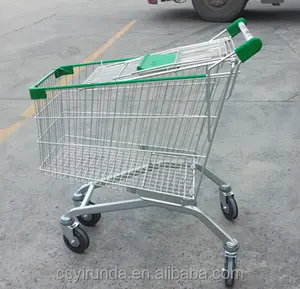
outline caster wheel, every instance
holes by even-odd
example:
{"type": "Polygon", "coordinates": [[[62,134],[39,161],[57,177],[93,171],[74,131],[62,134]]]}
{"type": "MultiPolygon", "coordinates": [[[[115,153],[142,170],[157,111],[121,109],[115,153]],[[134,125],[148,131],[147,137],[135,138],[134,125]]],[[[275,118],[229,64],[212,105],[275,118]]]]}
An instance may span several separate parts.
{"type": "Polygon", "coordinates": [[[64,235],[63,238],[65,243],[68,248],[72,251],[76,253],[83,253],[89,246],[89,238],[85,231],[79,227],[77,225],[77,227],[73,229],[73,231],[75,238],[76,241],[74,245],[72,243],[71,245],[69,241],[64,235]]]}
{"type": "Polygon", "coordinates": [[[225,286],[230,288],[233,287],[235,280],[235,270],[236,266],[235,259],[233,258],[226,258],[226,264],[225,262],[224,272],[223,276],[225,281],[225,286]]]}
{"type": "MultiPolygon", "coordinates": [[[[78,216],[77,218],[79,222],[83,225],[88,227],[92,227],[94,226],[100,221],[101,217],[101,213],[96,213],[98,214],[93,214],[78,216]]],[[[94,205],[94,203],[90,201],[89,200],[89,205],[94,205]]]]}
{"type": "Polygon", "coordinates": [[[235,198],[232,196],[230,196],[226,198],[226,206],[225,208],[221,202],[221,209],[225,217],[229,220],[233,220],[237,218],[238,214],[238,207],[235,198]]]}

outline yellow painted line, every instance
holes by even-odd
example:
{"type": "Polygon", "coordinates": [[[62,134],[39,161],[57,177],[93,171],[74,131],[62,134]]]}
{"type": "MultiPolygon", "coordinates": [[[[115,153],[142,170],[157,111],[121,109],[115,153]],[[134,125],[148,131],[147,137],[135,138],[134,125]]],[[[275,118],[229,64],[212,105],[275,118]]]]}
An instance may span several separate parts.
{"type": "Polygon", "coordinates": [[[85,59],[83,63],[95,61],[94,60],[106,51],[113,43],[127,32],[137,21],[138,20],[133,20],[125,26],[122,30],[117,33],[109,40],[102,46],[96,51],[87,58],[85,59]]]}
{"type": "Polygon", "coordinates": [[[7,138],[15,131],[24,124],[25,120],[26,119],[22,119],[17,122],[4,129],[0,129],[0,143],[4,141],[7,138]]]}
{"type": "MultiPolygon", "coordinates": [[[[97,50],[85,59],[82,63],[85,63],[92,62],[105,52],[111,45],[128,31],[128,30],[138,21],[134,20],[130,22],[118,32],[110,39],[97,50]]],[[[0,129],[0,143],[2,142],[24,124],[26,119],[33,117],[35,113],[35,109],[34,104],[31,104],[21,115],[22,119],[6,128],[2,129],[0,129]]],[[[70,80],[75,76],[82,70],[84,69],[84,67],[80,67],[80,68],[74,70],[74,74],[67,80],[70,80]]],[[[61,81],[60,85],[64,85],[65,79],[61,81]]]]}

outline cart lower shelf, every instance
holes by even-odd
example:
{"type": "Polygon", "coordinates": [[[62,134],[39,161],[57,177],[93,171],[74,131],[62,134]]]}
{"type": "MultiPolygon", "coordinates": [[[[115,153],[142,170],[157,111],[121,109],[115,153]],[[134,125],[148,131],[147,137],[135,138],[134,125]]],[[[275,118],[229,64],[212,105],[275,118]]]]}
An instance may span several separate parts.
{"type": "Polygon", "coordinates": [[[122,148],[115,148],[95,147],[79,145],[65,144],[56,146],[52,150],[45,162],[41,165],[41,170],[58,178],[66,178],[78,182],[87,182],[92,181],[101,183],[102,186],[111,186],[121,188],[130,188],[156,192],[159,194],[165,194],[182,197],[186,199],[194,199],[195,175],[195,170],[192,164],[195,164],[195,157],[171,155],[143,150],[130,150],[122,148]]]}

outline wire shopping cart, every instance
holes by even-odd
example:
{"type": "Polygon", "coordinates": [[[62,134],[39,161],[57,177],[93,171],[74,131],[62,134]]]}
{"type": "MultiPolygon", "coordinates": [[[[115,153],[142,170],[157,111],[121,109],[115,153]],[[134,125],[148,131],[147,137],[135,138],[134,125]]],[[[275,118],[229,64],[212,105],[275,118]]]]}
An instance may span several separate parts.
{"type": "Polygon", "coordinates": [[[262,46],[261,40],[252,36],[249,32],[244,19],[239,19],[209,42],[169,50],[151,55],[159,58],[140,57],[60,67],[47,75],[29,90],[35,104],[40,156],[40,170],[52,177],[61,178],[84,183],[73,195],[74,208],[62,216],[60,221],[66,246],[74,252],[81,253],[89,247],[89,237],[79,225],[94,226],[99,222],[102,213],[153,206],[164,208],[195,216],[200,220],[223,242],[225,251],[225,284],[232,287],[235,277],[236,259],[239,246],[238,242],[230,236],[205,213],[197,207],[197,197],[204,175],[219,186],[221,209],[227,219],[232,220],[238,216],[238,209],[231,187],[206,166],[225,100],[232,92],[240,65],[259,51],[262,46]],[[113,190],[121,189],[137,195],[136,199],[97,204],[91,201],[94,190],[101,187],[107,187],[113,190]],[[215,40],[227,31],[233,37],[242,31],[247,41],[235,49],[232,39],[222,41],[218,50],[215,40]],[[208,47],[213,43],[213,52],[207,50],[205,57],[199,52],[208,47]],[[187,51],[191,52],[187,58],[177,56],[187,51]],[[229,42],[231,47],[225,52],[223,44],[229,42]]]}

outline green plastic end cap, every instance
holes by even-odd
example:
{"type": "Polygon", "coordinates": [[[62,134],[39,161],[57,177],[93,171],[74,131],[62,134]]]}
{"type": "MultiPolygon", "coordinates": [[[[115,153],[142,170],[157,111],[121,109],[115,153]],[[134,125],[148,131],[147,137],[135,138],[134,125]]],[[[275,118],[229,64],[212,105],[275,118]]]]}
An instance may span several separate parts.
{"type": "Polygon", "coordinates": [[[242,18],[239,18],[227,27],[227,31],[230,35],[231,37],[235,37],[236,35],[240,33],[239,23],[243,22],[246,26],[247,24],[247,23],[246,19],[242,18]]]}
{"type": "Polygon", "coordinates": [[[243,61],[243,63],[249,59],[262,49],[263,44],[260,38],[252,38],[251,39],[241,45],[235,49],[235,52],[239,58],[242,63],[243,61]]]}
{"type": "Polygon", "coordinates": [[[73,66],[62,66],[58,68],[55,71],[55,78],[60,78],[62,76],[67,75],[74,74],[74,71],[73,66]]]}
{"type": "Polygon", "coordinates": [[[42,89],[36,88],[32,88],[28,91],[30,91],[30,96],[32,100],[42,99],[46,99],[47,97],[46,91],[42,89]]]}

